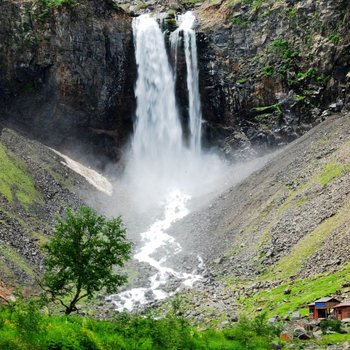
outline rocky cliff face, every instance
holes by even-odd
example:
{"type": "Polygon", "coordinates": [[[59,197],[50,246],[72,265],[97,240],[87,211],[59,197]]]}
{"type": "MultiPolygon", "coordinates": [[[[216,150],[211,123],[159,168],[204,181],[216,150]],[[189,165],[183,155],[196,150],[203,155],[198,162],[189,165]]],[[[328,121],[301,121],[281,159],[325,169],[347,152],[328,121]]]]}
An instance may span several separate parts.
{"type": "Polygon", "coordinates": [[[205,1],[197,11],[200,22],[199,33],[199,49],[203,111],[205,117],[208,136],[212,141],[221,139],[228,153],[237,148],[249,150],[256,148],[264,149],[284,144],[298,137],[328,115],[330,110],[337,111],[349,104],[350,41],[349,28],[350,11],[349,2],[345,0],[297,1],[234,1],[205,1]]]}
{"type": "MultiPolygon", "coordinates": [[[[144,12],[167,12],[169,29],[174,29],[174,15],[193,7],[199,19],[198,34],[199,64],[205,135],[209,145],[218,144],[231,157],[240,158],[241,154],[253,154],[282,145],[298,137],[322,120],[332,111],[340,111],[349,105],[350,19],[350,8],[347,0],[253,1],[222,0],[210,1],[131,1],[120,0],[113,2],[91,0],[79,3],[73,1],[60,1],[60,6],[41,1],[37,2],[8,0],[1,3],[0,52],[0,81],[1,119],[55,145],[75,146],[84,143],[89,149],[116,159],[132,128],[132,118],[135,102],[133,87],[136,75],[132,38],[131,17],[144,12]]],[[[178,92],[182,114],[186,117],[186,101],[181,83],[186,80],[186,69],[178,69],[178,92]]]]}
{"type": "Polygon", "coordinates": [[[79,145],[87,150],[116,159],[120,148],[131,130],[131,116],[135,104],[133,90],[133,85],[135,78],[135,67],[132,37],[131,18],[111,2],[90,0],[79,3],[64,1],[57,5],[53,2],[38,1],[34,2],[20,0],[2,1],[0,7],[0,121],[31,134],[52,145],[63,147],[75,147],[79,145]]]}

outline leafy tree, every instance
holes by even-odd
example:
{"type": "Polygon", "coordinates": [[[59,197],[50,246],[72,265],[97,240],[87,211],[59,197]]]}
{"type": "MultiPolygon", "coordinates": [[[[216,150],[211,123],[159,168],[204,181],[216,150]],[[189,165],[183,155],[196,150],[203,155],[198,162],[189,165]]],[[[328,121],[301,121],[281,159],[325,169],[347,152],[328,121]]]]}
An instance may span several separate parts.
{"type": "Polygon", "coordinates": [[[97,292],[105,288],[109,293],[126,282],[126,277],[116,272],[114,266],[123,266],[125,261],[130,257],[131,245],[126,239],[126,230],[123,225],[120,217],[110,220],[86,207],[81,207],[79,211],[75,213],[71,210],[67,210],[65,219],[60,218],[56,225],[52,239],[45,247],[47,256],[44,262],[46,267],[41,284],[42,288],[51,296],[52,300],[58,300],[65,308],[65,315],[77,310],[76,304],[85,297],[91,298],[97,292]]]}

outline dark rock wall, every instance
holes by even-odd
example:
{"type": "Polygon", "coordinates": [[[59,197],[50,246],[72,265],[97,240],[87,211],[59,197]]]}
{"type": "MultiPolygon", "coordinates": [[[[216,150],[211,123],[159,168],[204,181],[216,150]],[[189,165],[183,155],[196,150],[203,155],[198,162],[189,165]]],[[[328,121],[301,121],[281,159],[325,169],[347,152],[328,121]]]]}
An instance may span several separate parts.
{"type": "MultiPolygon", "coordinates": [[[[231,157],[237,158],[280,146],[296,138],[327,117],[329,111],[339,111],[349,105],[350,67],[350,6],[348,0],[250,1],[219,0],[205,2],[195,9],[199,18],[198,37],[198,49],[202,103],[204,118],[204,139],[209,146],[217,144],[231,157]]],[[[7,0],[0,3],[0,122],[25,131],[56,147],[74,148],[78,147],[115,159],[119,158],[121,148],[132,131],[132,119],[135,103],[133,88],[137,76],[132,36],[131,17],[108,1],[87,0],[77,5],[43,9],[40,1],[7,0]]],[[[147,2],[148,8],[134,0],[131,5],[143,11],[162,11],[169,9],[168,15],[173,18],[175,12],[182,12],[186,9],[181,2],[147,2]]],[[[185,67],[180,53],[178,73],[177,96],[181,106],[182,122],[186,126],[187,112],[185,67]]],[[[120,0],[121,6],[129,3],[120,0]]]]}
{"type": "Polygon", "coordinates": [[[73,6],[61,6],[57,8],[44,8],[39,3],[9,0],[0,3],[0,120],[26,132],[56,147],[72,148],[78,145],[85,150],[117,159],[119,155],[120,146],[124,143],[132,129],[132,116],[135,103],[133,88],[136,72],[132,35],[131,18],[112,4],[105,1],[88,0],[73,6]]]}
{"type": "Polygon", "coordinates": [[[200,64],[202,100],[207,137],[212,142],[218,142],[228,154],[240,155],[235,150],[239,148],[248,151],[271,148],[284,144],[296,138],[327,116],[328,110],[339,111],[349,102],[350,42],[350,17],[349,2],[345,0],[329,0],[311,1],[307,0],[275,2],[267,0],[262,2],[244,1],[245,2],[227,1],[206,2],[197,11],[200,22],[198,39],[200,64]]]}

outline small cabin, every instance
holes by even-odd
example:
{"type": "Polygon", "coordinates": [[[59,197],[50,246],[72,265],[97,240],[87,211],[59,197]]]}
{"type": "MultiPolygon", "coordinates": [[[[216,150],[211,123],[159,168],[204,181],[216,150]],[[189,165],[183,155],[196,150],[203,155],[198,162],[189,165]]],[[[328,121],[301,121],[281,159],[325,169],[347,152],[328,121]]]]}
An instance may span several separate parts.
{"type": "Polygon", "coordinates": [[[342,320],[348,318],[350,319],[350,301],[349,301],[338,304],[334,307],[335,313],[336,316],[338,320],[342,320]]]}
{"type": "Polygon", "coordinates": [[[333,314],[333,311],[336,305],[340,304],[340,302],[338,299],[331,297],[326,297],[315,301],[314,303],[308,305],[309,309],[309,319],[311,319],[328,318],[329,315],[333,314]]]}

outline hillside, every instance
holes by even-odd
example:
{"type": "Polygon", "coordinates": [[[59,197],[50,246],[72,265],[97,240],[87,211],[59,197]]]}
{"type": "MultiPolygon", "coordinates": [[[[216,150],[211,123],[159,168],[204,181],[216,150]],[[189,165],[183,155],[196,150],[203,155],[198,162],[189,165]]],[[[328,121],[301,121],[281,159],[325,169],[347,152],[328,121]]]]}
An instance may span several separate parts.
{"type": "MultiPolygon", "coordinates": [[[[288,287],[298,286],[298,293],[291,296],[291,300],[299,293],[303,296],[295,303],[285,304],[282,313],[282,317],[288,312],[304,306],[316,298],[340,291],[350,291],[345,287],[350,278],[347,267],[350,261],[349,230],[350,218],[349,205],[350,147],[349,142],[350,114],[333,116],[281,150],[262,168],[218,197],[209,207],[193,213],[172,228],[173,233],[190,251],[201,254],[205,259],[208,268],[206,278],[198,293],[191,297],[191,308],[198,306],[199,310],[189,313],[197,316],[210,313],[234,316],[238,310],[245,311],[245,298],[250,297],[257,301],[261,293],[279,285],[283,297],[283,290],[288,287]],[[345,268],[343,272],[330,278],[332,285],[322,285],[323,278],[345,268]],[[309,282],[303,283],[303,279],[309,282]]],[[[278,308],[279,304],[268,306],[273,310],[278,308]]],[[[250,306],[255,310],[259,308],[259,303],[250,306]]],[[[264,303],[261,297],[261,304],[266,307],[264,303]]]]}
{"type": "Polygon", "coordinates": [[[77,208],[86,201],[88,192],[93,193],[93,189],[82,176],[78,175],[65,165],[63,159],[46,146],[20,135],[12,130],[3,128],[0,133],[0,243],[1,247],[0,254],[1,258],[0,279],[8,288],[20,287],[26,289],[37,288],[36,279],[40,274],[42,267],[42,257],[40,246],[46,242],[50,235],[57,216],[63,213],[67,207],[77,208]]]}

